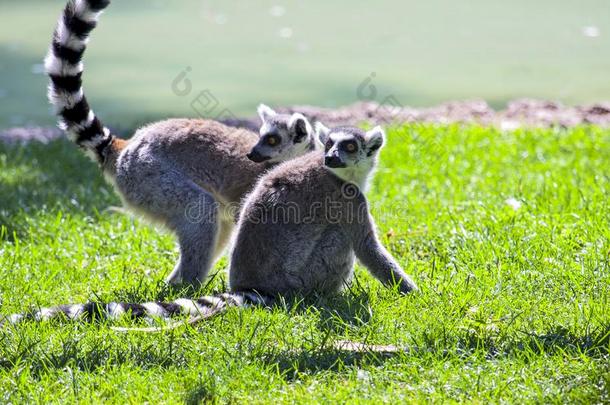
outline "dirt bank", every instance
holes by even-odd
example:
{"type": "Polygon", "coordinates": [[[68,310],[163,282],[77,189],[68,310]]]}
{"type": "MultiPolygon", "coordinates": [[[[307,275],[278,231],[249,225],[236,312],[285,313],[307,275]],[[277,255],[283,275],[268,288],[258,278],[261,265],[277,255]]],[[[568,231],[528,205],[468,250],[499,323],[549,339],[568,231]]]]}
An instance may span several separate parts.
{"type": "MultiPolygon", "coordinates": [[[[335,109],[327,109],[311,106],[280,107],[277,111],[290,112],[298,111],[315,120],[319,120],[330,126],[339,125],[351,125],[363,122],[386,125],[415,122],[436,123],[476,123],[486,126],[494,126],[506,130],[522,127],[571,127],[583,124],[592,124],[610,128],[610,102],[606,102],[581,106],[565,106],[559,103],[549,101],[526,99],[519,99],[509,103],[505,110],[495,111],[483,100],[448,102],[435,107],[425,108],[395,107],[391,105],[380,105],[376,103],[359,103],[335,109]]],[[[46,142],[61,136],[61,132],[54,128],[30,127],[28,128],[12,128],[0,131],[0,141],[9,142],[22,142],[35,141],[46,142]]],[[[257,130],[260,123],[256,117],[225,121],[228,125],[245,127],[257,130]]]]}

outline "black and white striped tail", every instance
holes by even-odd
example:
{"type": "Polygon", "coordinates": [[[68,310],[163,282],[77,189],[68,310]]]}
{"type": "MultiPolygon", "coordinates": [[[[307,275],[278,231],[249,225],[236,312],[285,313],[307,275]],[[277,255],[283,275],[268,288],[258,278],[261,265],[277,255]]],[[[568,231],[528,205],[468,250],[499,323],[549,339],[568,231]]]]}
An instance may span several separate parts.
{"type": "Polygon", "coordinates": [[[88,155],[100,163],[104,163],[106,150],[111,143],[113,138],[108,129],[104,127],[89,106],[82,87],[82,75],[84,67],[82,61],[90,33],[95,27],[102,11],[110,4],[110,0],[69,0],[59,21],[53,36],[53,40],[45,61],[45,68],[50,80],[48,95],[50,101],[55,107],[60,120],[60,126],[76,144],[84,148],[88,155]]]}
{"type": "Polygon", "coordinates": [[[41,309],[27,313],[12,315],[4,319],[1,323],[15,324],[26,321],[73,320],[90,322],[96,320],[115,320],[125,317],[136,319],[152,320],[156,319],[167,320],[175,316],[186,315],[195,317],[200,316],[206,317],[221,312],[230,307],[266,306],[273,304],[273,298],[252,292],[242,292],[238,293],[225,293],[213,296],[207,296],[196,299],[188,299],[184,298],[169,302],[152,302],[140,304],[132,303],[110,303],[106,304],[98,303],[73,304],[41,309]]]}

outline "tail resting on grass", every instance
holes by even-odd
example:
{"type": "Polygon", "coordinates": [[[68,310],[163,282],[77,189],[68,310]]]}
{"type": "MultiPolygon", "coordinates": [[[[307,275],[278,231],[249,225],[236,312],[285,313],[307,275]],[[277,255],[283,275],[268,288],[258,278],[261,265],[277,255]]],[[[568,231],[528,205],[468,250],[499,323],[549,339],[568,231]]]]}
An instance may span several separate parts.
{"type": "MultiPolygon", "coordinates": [[[[182,315],[189,316],[188,323],[194,323],[221,313],[230,307],[268,306],[273,304],[273,298],[253,292],[232,292],[192,299],[183,298],[168,302],[151,302],[139,304],[135,303],[99,303],[91,302],[83,304],[72,304],[40,309],[20,314],[11,315],[1,322],[5,324],[16,324],[28,321],[41,321],[60,320],[92,322],[98,320],[116,320],[125,317],[135,319],[156,320],[169,320],[173,317],[182,315]]],[[[114,328],[114,330],[157,331],[165,328],[114,328]]]]}

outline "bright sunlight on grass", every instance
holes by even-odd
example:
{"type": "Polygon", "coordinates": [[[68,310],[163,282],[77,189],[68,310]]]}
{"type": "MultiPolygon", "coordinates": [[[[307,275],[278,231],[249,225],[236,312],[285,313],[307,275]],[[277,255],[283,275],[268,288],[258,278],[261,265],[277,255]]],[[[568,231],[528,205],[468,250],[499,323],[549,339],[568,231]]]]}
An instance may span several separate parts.
{"type": "MultiPolygon", "coordinates": [[[[233,310],[205,323],[160,334],[118,334],[105,325],[67,324],[25,324],[0,331],[0,403],[86,401],[139,402],[219,400],[223,402],[380,401],[423,400],[486,401],[610,402],[610,198],[610,131],[592,127],[506,132],[476,127],[415,125],[392,130],[369,196],[385,243],[421,287],[420,295],[403,297],[385,289],[360,268],[351,290],[333,299],[288,304],[283,308],[233,310]],[[332,344],[339,340],[397,345],[408,350],[394,356],[337,351],[332,344]]],[[[90,300],[149,300],[179,296],[161,285],[177,256],[171,237],[107,208],[120,202],[94,166],[65,140],[48,145],[0,146],[0,293],[0,312],[4,315],[32,307],[90,300]]],[[[222,291],[226,283],[224,259],[213,282],[198,294],[222,291]]]]}

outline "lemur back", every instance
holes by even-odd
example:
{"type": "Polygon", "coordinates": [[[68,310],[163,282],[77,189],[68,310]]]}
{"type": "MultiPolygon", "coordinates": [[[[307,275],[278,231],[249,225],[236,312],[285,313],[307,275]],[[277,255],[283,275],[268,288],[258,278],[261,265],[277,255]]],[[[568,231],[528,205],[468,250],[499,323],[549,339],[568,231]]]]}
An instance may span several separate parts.
{"type": "Polygon", "coordinates": [[[83,57],[90,33],[96,25],[102,10],[110,4],[110,0],[70,0],[59,20],[45,64],[50,79],[49,98],[57,110],[61,126],[84,151],[100,164],[105,175],[115,187],[126,205],[145,217],[165,225],[176,234],[180,247],[180,259],[167,281],[171,283],[199,284],[204,281],[213,262],[225,248],[233,228],[241,200],[252,187],[260,175],[277,163],[304,153],[315,146],[311,125],[302,114],[281,115],[262,104],[258,111],[264,123],[260,135],[246,130],[233,128],[214,121],[190,119],[173,119],[151,124],[138,130],[130,140],[122,140],[111,134],[92,111],[82,89],[83,57]]]}
{"type": "Polygon", "coordinates": [[[284,295],[299,295],[314,292],[325,294],[338,292],[350,280],[354,259],[350,241],[340,223],[330,223],[324,218],[328,215],[346,216],[351,207],[359,210],[364,200],[360,195],[350,201],[342,196],[342,185],[339,179],[327,173],[323,163],[324,157],[321,152],[313,152],[295,160],[289,165],[281,165],[263,177],[246,201],[240,219],[230,263],[230,286],[232,290],[241,291],[252,290],[284,295]]]}

